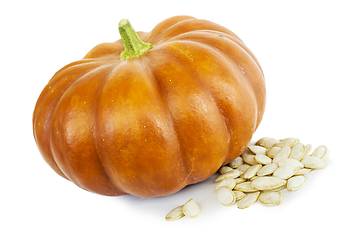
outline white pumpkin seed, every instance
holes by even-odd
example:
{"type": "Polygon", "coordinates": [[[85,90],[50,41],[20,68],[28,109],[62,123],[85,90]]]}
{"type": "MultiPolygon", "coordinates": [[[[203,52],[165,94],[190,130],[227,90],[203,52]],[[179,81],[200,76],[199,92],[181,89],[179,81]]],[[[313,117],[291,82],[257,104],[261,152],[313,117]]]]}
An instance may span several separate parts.
{"type": "Polygon", "coordinates": [[[234,170],[227,172],[215,178],[215,182],[219,182],[224,179],[229,178],[234,178],[234,179],[240,176],[241,174],[241,172],[235,169],[234,170]]]}
{"type": "Polygon", "coordinates": [[[264,165],[272,163],[272,159],[269,157],[263,154],[256,154],[255,157],[255,161],[259,163],[259,164],[263,164],[264,165]]]}
{"type": "Polygon", "coordinates": [[[287,165],[291,166],[297,169],[298,170],[304,167],[303,163],[302,163],[299,161],[295,159],[290,158],[286,158],[281,160],[277,163],[279,167],[287,165]]]}
{"type": "Polygon", "coordinates": [[[267,137],[263,137],[265,138],[262,138],[255,143],[256,145],[261,146],[266,148],[270,148],[274,146],[275,144],[279,142],[280,141],[273,138],[267,137]]]}
{"type": "Polygon", "coordinates": [[[280,187],[285,185],[287,181],[283,179],[277,177],[271,176],[266,176],[262,177],[259,177],[252,181],[252,184],[251,184],[254,189],[263,190],[272,190],[280,187]]]}
{"type": "Polygon", "coordinates": [[[235,178],[236,184],[241,183],[246,181],[246,179],[244,178],[235,178]]]}
{"type": "Polygon", "coordinates": [[[235,193],[228,188],[224,186],[219,188],[216,191],[216,195],[217,199],[221,204],[225,206],[229,206],[233,204],[236,200],[236,196],[235,193]]]}
{"type": "Polygon", "coordinates": [[[327,162],[320,158],[312,156],[306,156],[301,160],[301,164],[302,162],[306,168],[317,169],[322,169],[326,167],[327,163],[327,162]]]}
{"type": "Polygon", "coordinates": [[[327,147],[323,145],[322,145],[318,147],[313,151],[314,152],[310,155],[316,157],[317,157],[321,159],[323,159],[326,155],[327,151],[327,147]]]}
{"type": "Polygon", "coordinates": [[[283,165],[285,166],[281,166],[274,171],[273,176],[276,177],[283,179],[287,179],[294,175],[298,170],[299,169],[292,167],[294,166],[287,165],[283,165]]]}
{"type": "Polygon", "coordinates": [[[249,179],[256,175],[256,174],[260,169],[262,166],[261,164],[257,164],[255,165],[254,165],[248,168],[244,174],[244,178],[249,179]]]}
{"type": "Polygon", "coordinates": [[[234,194],[235,194],[236,198],[237,201],[245,197],[246,195],[244,192],[236,190],[233,190],[234,194]]]}
{"type": "Polygon", "coordinates": [[[255,159],[255,155],[251,153],[252,154],[249,154],[241,155],[245,163],[246,162],[248,164],[253,165],[257,164],[256,160],[255,159]]]}
{"type": "Polygon", "coordinates": [[[250,151],[256,155],[257,154],[266,154],[267,149],[263,147],[255,145],[249,145],[248,148],[250,151]]]}
{"type": "Polygon", "coordinates": [[[226,178],[228,179],[224,179],[219,182],[216,187],[214,191],[216,192],[217,189],[223,186],[225,186],[229,188],[229,189],[233,189],[236,185],[236,180],[231,178],[226,178]]]}
{"type": "Polygon", "coordinates": [[[242,174],[246,172],[246,170],[251,166],[247,164],[243,164],[241,165],[236,169],[242,173],[242,174]]]}
{"type": "Polygon", "coordinates": [[[272,174],[278,167],[278,165],[273,163],[271,164],[269,164],[262,167],[257,173],[258,176],[264,176],[272,174]]]}
{"type": "Polygon", "coordinates": [[[301,168],[303,169],[299,169],[294,175],[303,175],[308,173],[313,170],[309,168],[301,168]]]}
{"type": "Polygon", "coordinates": [[[259,192],[255,192],[253,193],[249,193],[243,198],[237,202],[237,206],[239,209],[243,209],[247,208],[252,205],[252,204],[256,202],[256,200],[257,200],[260,193],[259,192]]]}
{"type": "Polygon", "coordinates": [[[291,147],[289,146],[285,146],[274,156],[273,161],[273,163],[276,163],[281,160],[286,158],[290,158],[289,157],[291,153],[291,147]]]}
{"type": "Polygon", "coordinates": [[[286,186],[288,191],[294,191],[299,189],[303,186],[306,181],[306,180],[305,176],[301,175],[297,176],[295,176],[288,179],[287,186],[286,186]]]}
{"type": "Polygon", "coordinates": [[[177,220],[183,217],[184,215],[183,209],[183,205],[179,206],[171,210],[165,217],[166,220],[168,221],[172,221],[177,220]]]}
{"type": "Polygon", "coordinates": [[[312,146],[313,145],[309,144],[305,146],[305,152],[304,156],[310,152],[312,148],[312,146]]]}
{"type": "Polygon", "coordinates": [[[222,174],[224,174],[225,173],[233,170],[234,169],[228,166],[223,166],[219,169],[219,173],[222,174]]]}
{"type": "Polygon", "coordinates": [[[258,177],[260,176],[255,176],[257,175],[254,176],[248,180],[252,181],[258,177]]]}
{"type": "Polygon", "coordinates": [[[301,143],[298,143],[292,147],[290,156],[288,157],[291,158],[298,160],[301,160],[304,155],[305,150],[305,146],[301,143]]]}
{"type": "Polygon", "coordinates": [[[197,217],[200,213],[200,207],[195,201],[192,197],[191,199],[186,202],[183,206],[183,212],[185,216],[193,218],[197,217]]]}
{"type": "Polygon", "coordinates": [[[295,138],[286,138],[279,141],[279,142],[275,144],[275,146],[283,148],[283,147],[287,146],[291,147],[298,143],[299,141],[299,139],[295,138]]]}
{"type": "Polygon", "coordinates": [[[275,146],[267,150],[266,155],[271,158],[274,158],[275,156],[281,149],[280,147],[275,147],[275,146]]]}
{"type": "Polygon", "coordinates": [[[255,192],[259,190],[254,188],[253,189],[252,182],[248,181],[249,182],[244,182],[237,184],[234,188],[234,190],[236,190],[244,192],[255,192]]]}
{"type": "Polygon", "coordinates": [[[279,192],[273,191],[264,191],[259,195],[258,200],[260,203],[266,206],[276,206],[280,204],[282,200],[282,196],[279,192]]]}
{"type": "Polygon", "coordinates": [[[231,168],[236,168],[242,164],[243,164],[243,159],[240,157],[238,157],[236,158],[228,164],[231,168]]]}
{"type": "Polygon", "coordinates": [[[284,189],[286,189],[286,184],[278,188],[273,189],[270,191],[274,191],[278,192],[284,189]]]}

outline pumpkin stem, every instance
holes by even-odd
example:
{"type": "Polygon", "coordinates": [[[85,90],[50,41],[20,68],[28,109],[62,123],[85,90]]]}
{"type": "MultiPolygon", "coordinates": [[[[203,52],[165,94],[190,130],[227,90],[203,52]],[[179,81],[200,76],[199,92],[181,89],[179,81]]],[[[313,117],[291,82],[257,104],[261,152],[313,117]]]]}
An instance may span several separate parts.
{"type": "Polygon", "coordinates": [[[118,26],[122,41],[124,46],[124,50],[120,55],[120,59],[124,60],[132,58],[141,56],[144,54],[153,47],[153,45],[149,43],[144,43],[139,37],[135,31],[132,27],[130,23],[127,19],[124,19],[120,21],[118,26]]]}

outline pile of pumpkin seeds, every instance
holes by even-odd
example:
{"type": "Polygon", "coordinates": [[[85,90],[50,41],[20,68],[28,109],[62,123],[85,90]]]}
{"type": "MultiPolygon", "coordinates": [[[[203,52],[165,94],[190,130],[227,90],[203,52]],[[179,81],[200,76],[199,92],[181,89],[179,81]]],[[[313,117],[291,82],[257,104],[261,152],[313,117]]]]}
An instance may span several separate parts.
{"type": "Polygon", "coordinates": [[[300,189],[306,181],[305,174],[315,169],[321,169],[326,167],[327,163],[324,159],[328,149],[324,145],[317,147],[310,155],[311,145],[304,145],[296,138],[287,138],[279,140],[269,137],[265,137],[256,142],[255,145],[249,145],[245,151],[238,157],[228,164],[221,167],[219,171],[221,175],[214,179],[218,183],[215,189],[216,196],[219,202],[226,206],[232,205],[237,201],[237,207],[240,209],[245,209],[257,201],[266,206],[276,206],[280,204],[282,200],[281,190],[286,189],[289,191],[294,191],[300,189]]]}
{"type": "MultiPolygon", "coordinates": [[[[327,163],[324,159],[327,152],[327,147],[323,145],[319,146],[310,154],[311,148],[310,144],[306,145],[302,144],[297,138],[287,138],[279,140],[268,137],[264,137],[259,140],[253,145],[249,145],[245,151],[238,157],[225,166],[222,166],[219,170],[220,175],[214,179],[217,184],[214,190],[218,201],[225,206],[231,206],[237,201],[237,208],[244,209],[250,206],[257,201],[266,206],[276,206],[280,204],[282,200],[281,190],[295,191],[301,188],[307,180],[304,175],[315,169],[322,169],[326,167],[327,163]]],[[[200,207],[192,198],[183,205],[176,207],[167,214],[165,218],[168,221],[176,220],[186,216],[193,218],[197,217],[200,212],[200,207]]]]}

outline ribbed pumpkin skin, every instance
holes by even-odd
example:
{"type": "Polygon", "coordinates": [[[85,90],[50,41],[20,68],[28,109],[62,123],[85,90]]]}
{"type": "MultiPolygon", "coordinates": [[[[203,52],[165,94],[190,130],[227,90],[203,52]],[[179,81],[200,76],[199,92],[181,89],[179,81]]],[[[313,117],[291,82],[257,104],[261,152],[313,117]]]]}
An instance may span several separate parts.
{"type": "Polygon", "coordinates": [[[161,22],[149,33],[138,32],[141,39],[155,46],[142,56],[126,60],[120,60],[119,56],[123,49],[121,40],[111,43],[100,44],[91,50],[82,60],[71,63],[60,70],[53,76],[40,95],[33,114],[33,128],[35,140],[44,159],[57,173],[82,188],[95,193],[112,196],[129,194],[146,198],[165,196],[176,192],[188,185],[202,181],[210,177],[223,165],[229,162],[241,154],[249,143],[254,132],[261,121],[265,105],[265,85],[263,73],[256,59],[237,36],[225,28],[211,22],[186,16],[177,16],[161,22]]]}

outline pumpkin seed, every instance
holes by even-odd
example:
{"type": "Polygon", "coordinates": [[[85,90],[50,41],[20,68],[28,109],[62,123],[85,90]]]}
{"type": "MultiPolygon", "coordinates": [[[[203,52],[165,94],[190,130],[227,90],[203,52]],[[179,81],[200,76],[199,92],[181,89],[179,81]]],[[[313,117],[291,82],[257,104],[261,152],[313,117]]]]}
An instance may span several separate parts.
{"type": "Polygon", "coordinates": [[[246,179],[244,178],[237,178],[236,179],[235,178],[236,184],[241,183],[246,181],[246,179]]]}
{"type": "Polygon", "coordinates": [[[195,201],[193,198],[190,198],[183,206],[183,211],[184,215],[189,217],[193,218],[197,217],[200,213],[200,207],[195,201]]]}
{"type": "Polygon", "coordinates": [[[254,165],[248,168],[244,174],[244,178],[249,179],[256,175],[256,174],[260,169],[262,166],[261,164],[257,164],[255,165],[254,165]]]}
{"type": "Polygon", "coordinates": [[[260,193],[261,192],[253,192],[255,193],[250,193],[246,194],[246,196],[237,202],[237,206],[239,209],[243,209],[247,208],[252,205],[252,204],[256,202],[260,193]]]}
{"type": "Polygon", "coordinates": [[[304,156],[310,152],[312,148],[312,146],[313,145],[309,144],[305,146],[305,151],[304,156]]]}
{"type": "Polygon", "coordinates": [[[184,215],[185,217],[183,210],[183,205],[182,205],[180,206],[179,206],[171,210],[165,217],[166,220],[168,221],[172,221],[177,220],[183,217],[184,215]]]}
{"type": "Polygon", "coordinates": [[[269,157],[263,154],[256,154],[255,157],[255,161],[259,163],[259,164],[263,164],[264,165],[272,163],[272,159],[269,157]]]}
{"type": "Polygon", "coordinates": [[[299,160],[304,156],[305,148],[305,147],[302,143],[298,143],[292,147],[290,156],[288,157],[294,159],[299,160]]]}
{"type": "Polygon", "coordinates": [[[249,146],[248,147],[248,148],[252,153],[257,154],[266,154],[267,149],[263,147],[255,145],[251,145],[249,146]]]}
{"type": "Polygon", "coordinates": [[[327,163],[327,162],[320,158],[312,156],[306,156],[301,160],[301,164],[302,162],[306,168],[317,169],[321,169],[326,167],[327,163]]]}
{"type": "Polygon", "coordinates": [[[261,146],[266,148],[270,148],[274,146],[275,144],[279,142],[280,141],[273,138],[267,137],[263,137],[265,138],[262,138],[255,143],[255,145],[261,146]]]}
{"type": "Polygon", "coordinates": [[[257,189],[256,189],[252,186],[252,182],[248,181],[249,182],[243,182],[238,184],[233,188],[236,190],[244,192],[255,192],[259,190],[257,189]]]}
{"type": "Polygon", "coordinates": [[[262,177],[259,177],[252,181],[252,184],[251,184],[254,189],[263,190],[272,190],[280,187],[285,185],[287,181],[283,179],[277,177],[271,176],[266,176],[262,177]]]}
{"type": "Polygon", "coordinates": [[[236,196],[235,193],[228,188],[224,186],[219,188],[216,191],[216,195],[217,199],[221,204],[225,206],[229,206],[233,204],[236,200],[236,196]]]}
{"type": "Polygon", "coordinates": [[[282,200],[282,196],[279,192],[273,191],[265,191],[261,193],[258,198],[259,202],[266,206],[276,206],[280,204],[282,200]]]}
{"type": "Polygon", "coordinates": [[[236,200],[239,200],[245,197],[246,195],[244,192],[236,190],[233,190],[234,193],[236,197],[236,200]]]}
{"type": "Polygon", "coordinates": [[[298,170],[298,169],[292,166],[288,165],[283,165],[285,166],[281,166],[275,170],[272,176],[277,177],[283,179],[287,179],[294,175],[298,170]]]}
{"type": "Polygon", "coordinates": [[[281,160],[286,158],[290,158],[289,157],[291,153],[291,147],[289,146],[285,146],[274,156],[273,161],[273,163],[276,163],[281,160]]]}
{"type": "Polygon", "coordinates": [[[252,181],[258,177],[260,176],[255,176],[257,175],[254,176],[248,180],[252,181]]]}
{"type": "Polygon", "coordinates": [[[286,158],[281,160],[277,163],[279,167],[287,165],[291,166],[297,169],[298,170],[304,167],[304,164],[299,161],[295,159],[290,158],[286,158]]]}
{"type": "Polygon", "coordinates": [[[240,157],[238,157],[236,158],[228,164],[231,168],[236,168],[242,164],[243,164],[243,159],[240,157]]]}
{"type": "Polygon", "coordinates": [[[271,158],[274,158],[275,156],[281,149],[280,147],[275,147],[275,146],[267,150],[266,155],[271,158]]]}
{"type": "Polygon", "coordinates": [[[297,172],[293,175],[303,175],[310,172],[311,171],[313,170],[309,168],[301,168],[303,169],[299,169],[298,172],[297,172]]]}
{"type": "Polygon", "coordinates": [[[221,180],[217,185],[214,191],[216,192],[217,189],[223,186],[225,186],[229,188],[229,189],[233,189],[236,185],[236,180],[231,178],[228,178],[221,180]]]}
{"type": "Polygon", "coordinates": [[[241,154],[241,158],[242,157],[244,162],[251,165],[257,164],[256,160],[255,159],[255,154],[253,154],[248,148],[241,154]]]}
{"type": "Polygon", "coordinates": [[[327,152],[327,147],[323,145],[322,145],[318,147],[313,151],[314,152],[310,155],[316,157],[317,157],[321,159],[323,159],[325,156],[327,152]]]}
{"type": "Polygon", "coordinates": [[[274,191],[278,192],[284,189],[286,189],[286,184],[278,188],[273,189],[270,191],[274,191]]]}
{"type": "Polygon", "coordinates": [[[257,173],[258,176],[263,176],[272,174],[278,167],[278,165],[273,163],[271,164],[269,164],[262,167],[257,173]]]}
{"type": "Polygon", "coordinates": [[[235,169],[234,170],[227,172],[221,175],[216,178],[215,177],[215,182],[219,182],[224,179],[228,178],[232,178],[234,179],[240,176],[241,174],[241,172],[235,169]]]}
{"type": "Polygon", "coordinates": [[[286,186],[288,191],[294,191],[300,189],[304,184],[306,180],[305,176],[301,175],[297,176],[295,176],[288,179],[287,186],[286,186]]]}
{"type": "Polygon", "coordinates": [[[242,173],[242,174],[246,172],[246,170],[251,166],[247,164],[243,164],[241,165],[236,169],[242,173]]]}
{"type": "Polygon", "coordinates": [[[283,147],[287,146],[292,147],[299,142],[299,139],[295,138],[286,138],[279,141],[279,142],[275,144],[275,146],[283,148],[283,147]]]}
{"type": "Polygon", "coordinates": [[[234,169],[228,166],[222,166],[219,170],[220,174],[224,174],[225,173],[233,170],[234,169]]]}

